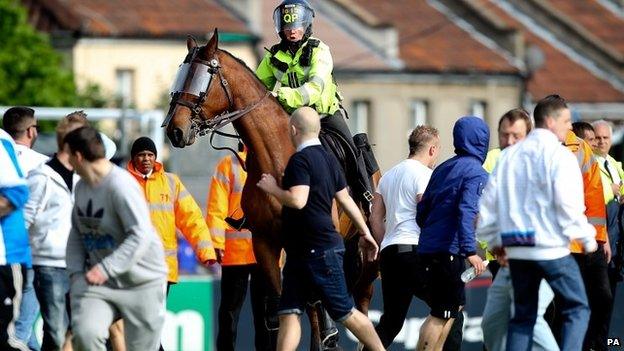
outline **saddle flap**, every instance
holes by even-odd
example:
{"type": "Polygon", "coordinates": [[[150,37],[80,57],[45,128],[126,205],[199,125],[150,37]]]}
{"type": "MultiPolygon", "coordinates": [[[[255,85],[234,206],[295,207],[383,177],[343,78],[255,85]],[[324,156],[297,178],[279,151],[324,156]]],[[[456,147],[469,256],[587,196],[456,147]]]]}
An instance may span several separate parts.
{"type": "Polygon", "coordinates": [[[355,169],[357,162],[357,157],[351,149],[348,143],[343,136],[330,129],[322,129],[319,136],[322,145],[326,151],[334,155],[340,164],[348,184],[353,184],[353,181],[357,181],[357,169],[355,169]]]}

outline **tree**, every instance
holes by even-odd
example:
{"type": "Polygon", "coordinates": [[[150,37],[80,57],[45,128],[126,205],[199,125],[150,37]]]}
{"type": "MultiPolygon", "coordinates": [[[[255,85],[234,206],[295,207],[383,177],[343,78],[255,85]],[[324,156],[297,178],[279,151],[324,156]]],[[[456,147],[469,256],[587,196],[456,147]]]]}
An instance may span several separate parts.
{"type": "Polygon", "coordinates": [[[52,48],[48,36],[37,32],[27,21],[27,13],[17,0],[0,0],[0,105],[62,106],[71,106],[78,102],[76,88],[71,71],[62,67],[62,56],[52,48]]]}

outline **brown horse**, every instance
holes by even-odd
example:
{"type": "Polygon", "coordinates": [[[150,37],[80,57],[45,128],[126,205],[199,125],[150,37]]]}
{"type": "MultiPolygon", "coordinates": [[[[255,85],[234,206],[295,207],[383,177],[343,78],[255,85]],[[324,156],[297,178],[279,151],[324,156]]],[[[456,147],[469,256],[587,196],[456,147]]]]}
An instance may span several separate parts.
{"type": "MultiPolygon", "coordinates": [[[[185,61],[189,68],[187,77],[182,77],[182,82],[186,81],[186,86],[173,95],[168,115],[163,125],[172,144],[177,147],[183,147],[194,143],[196,136],[232,123],[247,147],[248,153],[246,165],[248,174],[242,197],[242,206],[253,234],[254,251],[259,264],[265,272],[276,297],[281,290],[279,260],[282,247],[278,234],[281,230],[281,205],[256,186],[262,173],[271,173],[280,183],[286,165],[290,157],[295,151],[288,134],[289,116],[276,99],[268,93],[264,85],[244,63],[227,52],[218,48],[218,32],[216,31],[206,46],[198,47],[194,39],[190,38],[186,41],[189,52],[185,61]],[[188,81],[198,66],[207,71],[204,81],[197,77],[199,89],[188,81]]],[[[372,291],[372,283],[377,274],[376,265],[364,264],[357,280],[351,287],[358,309],[367,314],[372,291]]],[[[345,216],[338,216],[338,211],[334,211],[335,222],[346,241],[355,235],[354,227],[345,216]]],[[[313,338],[318,342],[317,318],[312,312],[313,338]]]]}

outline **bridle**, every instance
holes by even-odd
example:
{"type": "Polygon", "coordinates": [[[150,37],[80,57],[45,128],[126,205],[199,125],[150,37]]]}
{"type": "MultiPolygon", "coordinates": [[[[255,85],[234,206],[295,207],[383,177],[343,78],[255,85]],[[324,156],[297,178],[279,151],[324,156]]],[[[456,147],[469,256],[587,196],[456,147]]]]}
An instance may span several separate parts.
{"type": "MultiPolygon", "coordinates": [[[[210,133],[210,143],[213,148],[217,150],[229,150],[235,154],[244,170],[246,171],[245,163],[241,158],[236,151],[228,147],[218,147],[213,144],[213,139],[215,134],[232,138],[241,139],[240,135],[230,134],[218,130],[244,116],[257,107],[270,95],[270,90],[257,101],[249,105],[242,109],[234,110],[233,96],[230,89],[230,85],[221,72],[219,60],[215,57],[207,61],[196,56],[199,50],[196,46],[189,53],[185,59],[184,63],[188,63],[192,66],[196,64],[205,66],[209,76],[206,88],[199,92],[199,95],[184,91],[180,91],[172,92],[172,98],[168,114],[161,127],[167,127],[173,117],[173,113],[175,106],[180,105],[187,107],[191,112],[190,123],[191,121],[191,132],[199,136],[203,136],[210,133]],[[228,108],[222,113],[212,118],[208,118],[205,114],[202,107],[205,102],[213,80],[216,75],[224,92],[228,100],[228,108]],[[180,98],[184,92],[198,97],[195,103],[180,98]]],[[[188,71],[187,73],[184,81],[188,80],[188,71]]]]}
{"type": "Polygon", "coordinates": [[[167,127],[173,117],[172,113],[176,105],[181,105],[187,107],[191,112],[191,130],[200,136],[216,131],[242,117],[260,105],[263,101],[270,93],[270,90],[261,98],[254,103],[242,109],[234,110],[233,96],[229,87],[229,83],[222,74],[220,69],[221,67],[216,57],[208,61],[196,57],[199,49],[195,48],[188,54],[191,55],[190,64],[200,64],[206,66],[210,78],[205,90],[199,93],[198,100],[194,103],[180,98],[184,91],[173,93],[172,100],[168,114],[161,127],[167,127]],[[214,76],[217,76],[221,86],[228,100],[228,108],[222,113],[213,118],[209,118],[204,114],[202,106],[205,102],[214,76]]]}

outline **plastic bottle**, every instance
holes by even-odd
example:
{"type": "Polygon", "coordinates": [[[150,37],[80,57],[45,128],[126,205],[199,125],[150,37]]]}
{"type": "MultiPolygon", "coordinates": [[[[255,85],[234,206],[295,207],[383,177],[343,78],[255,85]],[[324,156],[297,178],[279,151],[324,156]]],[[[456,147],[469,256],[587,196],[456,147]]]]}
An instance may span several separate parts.
{"type": "MultiPolygon", "coordinates": [[[[475,272],[475,268],[471,266],[471,267],[465,270],[461,275],[461,279],[464,283],[468,283],[476,277],[475,272]]],[[[485,268],[489,264],[489,260],[484,260],[483,264],[485,268]]]]}

